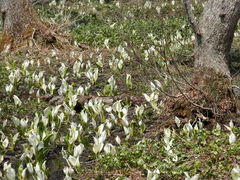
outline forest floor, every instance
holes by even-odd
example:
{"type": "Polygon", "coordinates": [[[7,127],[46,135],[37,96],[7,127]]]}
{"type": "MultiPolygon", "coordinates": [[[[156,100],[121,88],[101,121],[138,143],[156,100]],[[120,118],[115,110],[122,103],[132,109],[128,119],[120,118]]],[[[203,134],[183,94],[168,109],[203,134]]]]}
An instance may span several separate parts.
{"type": "MultiPolygon", "coordinates": [[[[142,0],[122,1],[71,0],[35,6],[42,19],[68,35],[72,41],[72,47],[67,49],[53,46],[39,47],[40,46],[24,47],[12,53],[1,54],[0,71],[0,179],[52,179],[128,179],[135,180],[146,179],[150,180],[159,179],[240,179],[240,118],[238,110],[225,116],[224,112],[219,116],[214,116],[208,111],[202,111],[188,103],[183,106],[178,104],[184,99],[186,94],[190,97],[194,97],[195,91],[184,91],[193,88],[192,80],[194,76],[193,59],[193,45],[194,41],[191,29],[180,0],[170,1],[146,1],[142,0]]],[[[240,95],[238,86],[240,86],[239,65],[240,52],[239,47],[240,40],[239,31],[236,31],[232,51],[232,63],[234,99],[238,100],[240,95]]],[[[199,15],[202,10],[201,1],[196,1],[193,5],[195,14],[199,15]]],[[[212,99],[218,97],[217,88],[214,83],[209,90],[212,99]]]]}

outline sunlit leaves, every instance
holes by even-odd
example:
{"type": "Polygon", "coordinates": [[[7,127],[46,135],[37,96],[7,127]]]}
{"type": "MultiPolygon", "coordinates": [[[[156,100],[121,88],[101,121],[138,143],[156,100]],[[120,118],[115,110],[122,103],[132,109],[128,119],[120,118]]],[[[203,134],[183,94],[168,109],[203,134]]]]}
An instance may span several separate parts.
{"type": "Polygon", "coordinates": [[[68,159],[68,160],[73,167],[79,167],[80,166],[79,157],[75,157],[70,155],[68,159]]]}
{"type": "Polygon", "coordinates": [[[175,122],[178,128],[181,126],[181,121],[176,115],[175,120],[175,122]]]}
{"type": "Polygon", "coordinates": [[[240,169],[238,165],[234,167],[231,172],[231,176],[233,180],[239,180],[240,178],[240,169]]]}
{"type": "Polygon", "coordinates": [[[230,131],[229,138],[229,142],[230,144],[234,144],[235,143],[237,138],[233,131],[234,127],[234,125],[232,121],[230,121],[229,124],[229,126],[225,125],[226,128],[230,131]]]}
{"type": "Polygon", "coordinates": [[[133,85],[132,82],[132,78],[130,74],[127,74],[126,77],[126,84],[129,89],[132,89],[133,85]]]}
{"type": "Polygon", "coordinates": [[[98,68],[94,68],[96,69],[89,69],[85,74],[88,79],[89,79],[92,84],[93,84],[97,81],[98,77],[98,68]]]}
{"type": "Polygon", "coordinates": [[[6,173],[6,177],[5,175],[6,179],[11,180],[15,180],[16,176],[15,170],[11,167],[11,163],[8,164],[8,162],[5,162],[3,166],[3,169],[6,173]]]}
{"type": "Polygon", "coordinates": [[[236,142],[236,136],[231,130],[229,137],[229,143],[232,144],[236,142]]]}
{"type": "Polygon", "coordinates": [[[22,105],[22,101],[20,100],[18,96],[14,95],[13,97],[15,105],[20,106],[22,105]]]}
{"type": "Polygon", "coordinates": [[[84,149],[84,145],[82,144],[80,144],[74,147],[74,157],[79,157],[82,153],[84,149]]]}
{"type": "Polygon", "coordinates": [[[112,96],[116,93],[117,87],[116,81],[112,75],[108,80],[108,85],[107,83],[104,87],[103,94],[107,96],[112,96]]]}
{"type": "Polygon", "coordinates": [[[185,180],[198,180],[200,176],[200,174],[196,174],[193,176],[191,178],[187,172],[184,172],[185,176],[186,176],[185,180]]]}
{"type": "Polygon", "coordinates": [[[147,172],[147,180],[157,180],[158,176],[159,178],[160,171],[157,169],[153,171],[152,171],[148,169],[147,172]]]}
{"type": "Polygon", "coordinates": [[[68,69],[64,63],[61,63],[61,67],[59,69],[60,76],[63,78],[66,76],[67,72],[68,69]]]}

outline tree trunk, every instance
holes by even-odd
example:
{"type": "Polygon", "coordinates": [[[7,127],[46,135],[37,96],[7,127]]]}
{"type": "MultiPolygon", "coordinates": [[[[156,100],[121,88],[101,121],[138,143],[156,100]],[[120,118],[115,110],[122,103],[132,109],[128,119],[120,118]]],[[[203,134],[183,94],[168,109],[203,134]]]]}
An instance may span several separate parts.
{"type": "Polygon", "coordinates": [[[235,98],[231,84],[230,72],[229,68],[230,58],[229,56],[234,34],[240,15],[240,0],[208,0],[204,5],[204,10],[197,25],[191,6],[190,0],[183,0],[184,5],[188,14],[189,21],[191,25],[196,38],[195,45],[195,71],[190,88],[186,89],[187,93],[182,93],[183,95],[173,103],[174,112],[176,112],[175,116],[184,115],[190,116],[191,119],[202,118],[208,121],[207,119],[226,119],[228,114],[237,113],[237,102],[235,98]]]}
{"type": "Polygon", "coordinates": [[[29,41],[31,37],[33,37],[36,32],[43,32],[47,29],[46,28],[40,20],[33,8],[31,3],[29,3],[29,0],[0,0],[0,6],[2,17],[3,28],[2,39],[0,42],[0,52],[6,52],[12,49],[18,48],[19,47],[23,45],[26,45],[31,42],[29,41]]]}
{"type": "Polygon", "coordinates": [[[226,76],[230,77],[229,62],[229,54],[234,35],[234,32],[236,28],[238,21],[240,17],[240,0],[208,0],[205,4],[203,13],[200,19],[198,26],[198,32],[195,50],[196,59],[195,60],[195,67],[202,67],[214,70],[216,72],[226,76]]]}

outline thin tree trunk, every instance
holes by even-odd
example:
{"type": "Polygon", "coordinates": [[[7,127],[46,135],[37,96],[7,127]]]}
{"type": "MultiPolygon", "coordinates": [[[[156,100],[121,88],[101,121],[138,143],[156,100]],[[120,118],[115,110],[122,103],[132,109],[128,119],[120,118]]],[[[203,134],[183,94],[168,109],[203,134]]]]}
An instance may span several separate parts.
{"type": "Polygon", "coordinates": [[[4,51],[8,51],[17,47],[25,44],[28,43],[30,37],[32,37],[36,31],[40,31],[45,32],[46,28],[40,20],[33,8],[31,3],[29,3],[29,0],[0,0],[0,7],[2,16],[3,30],[2,39],[0,43],[0,52],[4,51]]]}
{"type": "Polygon", "coordinates": [[[238,21],[240,17],[240,0],[210,0],[205,3],[204,10],[199,22],[198,26],[199,32],[201,36],[196,42],[195,52],[196,56],[195,63],[195,67],[202,67],[214,70],[214,71],[219,73],[230,77],[229,62],[229,54],[234,35],[234,32],[236,28],[238,21]]]}

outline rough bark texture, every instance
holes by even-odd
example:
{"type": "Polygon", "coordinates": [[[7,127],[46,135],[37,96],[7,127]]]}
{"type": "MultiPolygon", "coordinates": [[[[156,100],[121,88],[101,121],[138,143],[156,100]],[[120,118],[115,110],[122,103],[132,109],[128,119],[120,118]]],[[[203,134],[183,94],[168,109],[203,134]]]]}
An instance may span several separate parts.
{"type": "Polygon", "coordinates": [[[196,54],[195,67],[204,67],[212,69],[217,72],[224,75],[230,76],[229,66],[229,54],[234,35],[234,32],[236,28],[238,21],[240,17],[240,0],[210,0],[205,3],[204,10],[199,23],[198,27],[201,35],[200,40],[196,44],[196,54]]]}
{"type": "Polygon", "coordinates": [[[6,51],[4,52],[6,52],[10,50],[29,43],[29,39],[34,36],[35,32],[39,31],[43,32],[47,29],[46,28],[40,20],[34,10],[31,3],[29,3],[29,0],[0,0],[0,7],[2,16],[3,30],[2,39],[0,43],[0,52],[6,51]]]}

